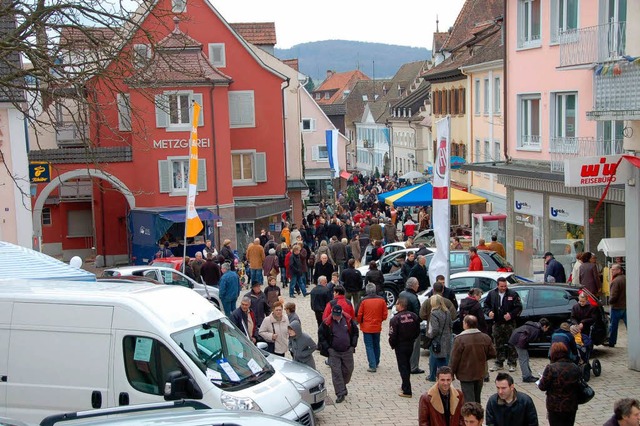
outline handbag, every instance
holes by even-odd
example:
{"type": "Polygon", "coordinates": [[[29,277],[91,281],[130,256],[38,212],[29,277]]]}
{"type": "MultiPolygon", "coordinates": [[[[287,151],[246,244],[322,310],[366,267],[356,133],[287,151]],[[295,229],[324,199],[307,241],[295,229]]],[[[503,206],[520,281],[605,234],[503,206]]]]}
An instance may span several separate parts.
{"type": "Polygon", "coordinates": [[[578,404],[585,404],[589,402],[595,396],[595,392],[586,382],[582,377],[578,383],[577,400],[578,404]]]}

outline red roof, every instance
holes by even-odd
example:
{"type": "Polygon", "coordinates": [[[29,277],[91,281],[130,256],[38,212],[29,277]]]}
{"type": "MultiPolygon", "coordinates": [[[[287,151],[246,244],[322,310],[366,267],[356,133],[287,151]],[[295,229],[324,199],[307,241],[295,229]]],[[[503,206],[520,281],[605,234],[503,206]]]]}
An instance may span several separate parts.
{"type": "Polygon", "coordinates": [[[257,23],[230,23],[231,28],[235,31],[246,40],[246,41],[255,45],[276,45],[276,31],[274,22],[261,22],[257,23]]]}
{"type": "Polygon", "coordinates": [[[333,72],[318,88],[313,91],[313,93],[322,92],[332,92],[329,99],[325,99],[324,94],[322,95],[320,100],[316,100],[318,104],[331,104],[337,101],[342,101],[343,97],[342,95],[345,90],[351,90],[359,80],[370,80],[370,78],[359,70],[354,70],[352,71],[337,73],[333,72]]]}
{"type": "Polygon", "coordinates": [[[296,57],[296,59],[286,59],[282,60],[283,63],[296,70],[297,71],[299,71],[299,61],[296,57]]]}
{"type": "Polygon", "coordinates": [[[78,49],[91,48],[112,42],[114,37],[117,35],[115,29],[104,27],[64,27],[60,33],[60,45],[62,49],[78,49]]]}

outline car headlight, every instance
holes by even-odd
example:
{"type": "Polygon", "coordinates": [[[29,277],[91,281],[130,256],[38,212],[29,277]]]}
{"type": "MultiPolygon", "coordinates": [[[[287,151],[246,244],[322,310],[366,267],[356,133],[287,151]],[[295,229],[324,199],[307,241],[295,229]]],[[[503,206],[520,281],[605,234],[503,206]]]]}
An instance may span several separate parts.
{"type": "Polygon", "coordinates": [[[242,410],[255,411],[262,411],[258,404],[250,398],[246,397],[242,397],[236,396],[226,392],[222,392],[221,398],[221,402],[225,409],[238,411],[242,410]]]}
{"type": "Polygon", "coordinates": [[[303,385],[291,379],[288,379],[294,386],[298,392],[303,392],[307,390],[303,385]]]}

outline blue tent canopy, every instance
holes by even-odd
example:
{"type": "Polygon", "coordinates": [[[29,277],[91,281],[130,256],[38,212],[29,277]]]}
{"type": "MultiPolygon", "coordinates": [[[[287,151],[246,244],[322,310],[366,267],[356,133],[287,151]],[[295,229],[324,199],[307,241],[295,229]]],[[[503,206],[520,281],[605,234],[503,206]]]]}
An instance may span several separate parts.
{"type": "Polygon", "coordinates": [[[65,280],[95,282],[96,278],[95,274],[69,265],[50,256],[33,250],[6,242],[0,241],[0,259],[2,259],[0,266],[0,279],[11,278],[19,278],[37,280],[65,280]]]}

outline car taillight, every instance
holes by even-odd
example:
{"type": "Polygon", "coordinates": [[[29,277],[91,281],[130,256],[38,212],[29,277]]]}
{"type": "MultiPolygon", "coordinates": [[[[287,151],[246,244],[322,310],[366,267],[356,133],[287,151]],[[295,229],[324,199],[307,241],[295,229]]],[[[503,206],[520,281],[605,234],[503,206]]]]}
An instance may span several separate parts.
{"type": "Polygon", "coordinates": [[[512,268],[510,267],[502,267],[497,269],[497,272],[513,272],[512,268]]]}

